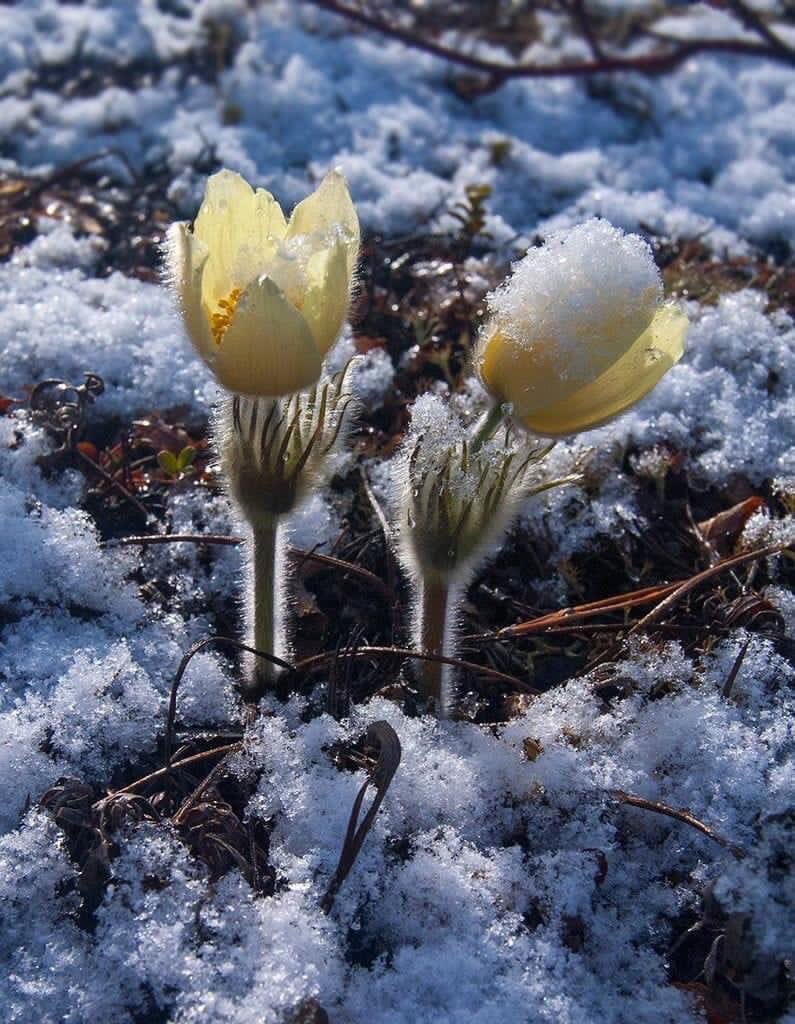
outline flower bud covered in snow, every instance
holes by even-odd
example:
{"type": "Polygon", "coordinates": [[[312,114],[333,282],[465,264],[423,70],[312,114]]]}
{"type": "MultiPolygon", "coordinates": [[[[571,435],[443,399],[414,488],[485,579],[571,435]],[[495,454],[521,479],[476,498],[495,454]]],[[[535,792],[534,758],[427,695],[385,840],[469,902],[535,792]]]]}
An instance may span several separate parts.
{"type": "Polygon", "coordinates": [[[240,394],[271,397],[290,394],[314,383],[320,376],[322,360],[338,336],[347,314],[360,237],[358,219],[342,175],[336,169],[328,173],[315,192],[298,204],[287,222],[273,195],[262,189],[254,190],[240,175],[224,169],[208,178],[204,199],[191,230],[186,222],[173,224],[167,235],[167,269],[192,343],[225,389],[240,394]]]}
{"type": "Polygon", "coordinates": [[[534,433],[555,437],[593,428],[613,418],[646,395],[682,355],[687,318],[676,305],[662,302],[662,283],[648,244],[637,235],[626,234],[602,220],[592,219],[572,229],[551,235],[543,247],[530,250],[514,268],[508,280],[488,299],[493,314],[484,331],[477,356],[477,368],[483,384],[500,403],[510,403],[515,419],[534,433]]]}
{"type": "MultiPolygon", "coordinates": [[[[576,476],[552,480],[539,466],[553,445],[532,443],[503,424],[498,433],[478,443],[449,403],[434,395],[422,395],[414,402],[411,425],[396,465],[393,505],[399,555],[415,587],[414,643],[417,649],[431,655],[446,657],[454,654],[457,602],[466,580],[488,548],[499,539],[522,500],[546,489],[577,480],[576,476]]],[[[420,668],[417,683],[442,717],[451,712],[456,698],[449,668],[432,659],[420,668]]]]}
{"type": "Polygon", "coordinates": [[[398,531],[402,560],[409,570],[418,569],[423,577],[448,581],[467,573],[487,547],[499,537],[521,500],[552,485],[537,469],[551,445],[530,444],[523,438],[510,438],[508,428],[473,451],[470,433],[446,402],[435,396],[425,395],[415,401],[410,429],[400,459],[397,485],[398,531]]]}

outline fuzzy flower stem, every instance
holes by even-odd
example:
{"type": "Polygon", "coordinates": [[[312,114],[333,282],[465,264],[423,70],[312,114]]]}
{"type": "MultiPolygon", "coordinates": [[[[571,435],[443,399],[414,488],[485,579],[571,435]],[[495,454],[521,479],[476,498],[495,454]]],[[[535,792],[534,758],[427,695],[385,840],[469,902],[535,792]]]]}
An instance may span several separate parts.
{"type": "Polygon", "coordinates": [[[510,413],[510,406],[505,403],[495,403],[480,420],[469,446],[470,455],[475,455],[486,442],[493,436],[510,413]]]}
{"type": "MultiPolygon", "coordinates": [[[[260,520],[253,528],[252,539],[253,604],[253,626],[252,647],[275,655],[278,644],[276,614],[276,569],[278,517],[260,520]]],[[[276,666],[257,658],[252,666],[250,678],[245,687],[246,695],[253,699],[259,699],[267,690],[272,689],[275,682],[276,666]]]]}
{"type": "MultiPolygon", "coordinates": [[[[430,577],[423,580],[421,587],[421,601],[419,611],[418,636],[421,650],[425,653],[440,655],[448,655],[446,631],[450,593],[450,586],[446,581],[437,577],[430,577]]],[[[443,712],[443,680],[445,665],[438,662],[425,661],[421,663],[419,677],[420,686],[426,696],[433,699],[438,715],[443,712]]]]}

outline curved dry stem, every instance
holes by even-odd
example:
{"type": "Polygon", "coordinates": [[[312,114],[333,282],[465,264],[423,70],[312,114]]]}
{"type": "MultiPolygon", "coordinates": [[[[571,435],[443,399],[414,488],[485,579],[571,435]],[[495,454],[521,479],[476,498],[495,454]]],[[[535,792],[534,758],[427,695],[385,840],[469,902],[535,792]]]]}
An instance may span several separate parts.
{"type": "Polygon", "coordinates": [[[333,651],[311,656],[296,663],[293,667],[296,673],[306,673],[314,671],[336,659],[360,659],[390,657],[435,661],[504,683],[521,692],[534,696],[538,696],[541,692],[522,680],[493,668],[453,657],[405,648],[392,646],[367,646],[348,651],[333,651]]]}

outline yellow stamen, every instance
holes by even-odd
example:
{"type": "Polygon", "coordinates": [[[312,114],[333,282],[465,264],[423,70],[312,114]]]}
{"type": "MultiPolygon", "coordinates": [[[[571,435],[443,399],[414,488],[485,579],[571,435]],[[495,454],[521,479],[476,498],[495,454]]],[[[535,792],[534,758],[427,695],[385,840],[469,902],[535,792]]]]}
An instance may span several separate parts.
{"type": "Polygon", "coordinates": [[[228,328],[234,314],[241,292],[239,288],[234,288],[225,299],[218,300],[218,304],[219,310],[210,315],[210,328],[216,343],[220,345],[224,334],[228,328]]]}

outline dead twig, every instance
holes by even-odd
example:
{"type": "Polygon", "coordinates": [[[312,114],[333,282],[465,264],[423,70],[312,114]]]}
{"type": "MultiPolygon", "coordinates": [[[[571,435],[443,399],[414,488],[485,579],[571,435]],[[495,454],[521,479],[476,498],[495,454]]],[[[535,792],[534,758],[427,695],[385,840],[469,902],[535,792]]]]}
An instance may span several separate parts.
{"type": "Polygon", "coordinates": [[[133,494],[118,480],[76,446],[72,449],[78,458],[93,469],[109,486],[117,491],[123,498],[131,503],[142,515],[147,524],[150,519],[150,513],[140,500],[133,494]]]}
{"type": "Polygon", "coordinates": [[[364,659],[376,657],[391,657],[415,659],[436,662],[449,665],[508,684],[514,689],[533,696],[539,695],[540,691],[516,677],[492,668],[456,658],[394,646],[367,646],[348,651],[333,651],[311,656],[296,663],[294,669],[296,673],[310,672],[334,660],[357,659],[364,659]]]}
{"type": "Polygon", "coordinates": [[[360,467],[360,473],[363,489],[383,533],[387,578],[387,584],[393,596],[393,602],[390,608],[392,635],[393,640],[399,624],[399,610],[397,602],[398,582],[399,577],[392,545],[390,527],[385,513],[378,499],[373,491],[364,469],[360,467]]]}
{"type": "Polygon", "coordinates": [[[685,596],[704,582],[719,574],[756,560],[778,554],[788,545],[779,543],[729,558],[699,573],[687,580],[683,581],[648,613],[631,627],[627,635],[630,636],[653,625],[669,611],[685,596]]]}
{"type": "Polygon", "coordinates": [[[305,559],[326,567],[336,569],[344,574],[353,576],[367,584],[369,588],[379,592],[387,601],[393,601],[395,597],[393,588],[367,569],[347,561],[315,551],[306,551],[296,548],[288,548],[288,555],[294,559],[305,559]]]}
{"type": "Polygon", "coordinates": [[[710,826],[701,821],[690,812],[686,810],[679,810],[661,802],[648,799],[616,789],[606,790],[608,796],[620,803],[660,814],[682,822],[696,829],[718,844],[727,849],[739,860],[747,856],[746,851],[718,833],[710,826]]]}
{"type": "MultiPolygon", "coordinates": [[[[394,598],[394,591],[390,586],[370,571],[354,563],[315,551],[310,551],[290,546],[287,556],[296,560],[310,561],[355,577],[390,601],[394,598]]],[[[206,534],[156,534],[154,535],[139,535],[115,539],[105,542],[103,546],[110,547],[137,546],[149,546],[174,543],[185,543],[236,546],[244,543],[243,538],[230,535],[206,534]]]]}
{"type": "Polygon", "coordinates": [[[39,381],[30,393],[29,406],[33,417],[62,442],[56,454],[67,453],[75,456],[100,476],[103,480],[141,513],[146,524],[150,519],[150,513],[140,500],[119,481],[85,453],[76,442],[84,426],[88,408],[105,390],[104,380],[98,375],[90,372],[84,374],[86,380],[79,386],[60,379],[50,378],[39,381]]]}
{"type": "Polygon", "coordinates": [[[354,802],[338,863],[320,904],[323,913],[328,914],[331,910],[338,891],[350,872],[374,821],[400,762],[402,753],[400,741],[393,728],[384,720],[370,725],[367,731],[367,739],[370,744],[379,748],[378,760],[370,776],[361,787],[354,802]],[[359,816],[366,792],[371,785],[375,786],[376,792],[370,807],[359,825],[359,816]]]}
{"type": "Polygon", "coordinates": [[[772,546],[729,558],[687,579],[654,586],[563,609],[489,633],[467,636],[464,641],[506,640],[538,633],[565,630],[573,624],[603,614],[627,610],[657,601],[659,602],[650,613],[631,627],[630,634],[638,631],[655,621],[688,592],[718,573],[735,568],[750,561],[779,553],[783,549],[783,545],[772,546]]]}
{"type": "Polygon", "coordinates": [[[722,691],[722,696],[727,700],[731,698],[736,680],[751,643],[752,637],[749,636],[736,658],[724,684],[722,691]]]}
{"type": "Polygon", "coordinates": [[[540,632],[545,632],[554,627],[563,627],[605,613],[625,610],[641,605],[650,603],[674,591],[681,584],[677,583],[662,584],[559,610],[534,619],[503,628],[494,633],[481,634],[464,637],[464,641],[497,640],[510,639],[540,632]]]}
{"type": "Polygon", "coordinates": [[[243,749],[243,743],[239,741],[231,744],[227,744],[180,759],[148,774],[120,789],[108,794],[113,797],[130,793],[164,777],[177,770],[215,757],[237,752],[243,749]]]}
{"type": "Polygon", "coordinates": [[[119,538],[115,538],[102,542],[102,547],[111,548],[133,546],[149,546],[176,543],[185,543],[236,546],[243,543],[243,538],[229,535],[207,534],[153,534],[149,535],[137,535],[119,538]]]}
{"type": "Polygon", "coordinates": [[[602,55],[597,59],[559,62],[555,64],[507,64],[465,53],[387,21],[375,13],[334,0],[304,0],[314,6],[396,40],[413,49],[427,53],[486,76],[483,92],[495,90],[510,80],[525,78],[584,77],[610,72],[631,71],[646,75],[655,75],[670,71],[691,57],[701,53],[722,53],[758,57],[791,64],[795,63],[795,52],[775,35],[776,42],[757,43],[739,38],[705,38],[672,43],[664,49],[631,56],[602,55]]]}
{"type": "Polygon", "coordinates": [[[779,52],[783,55],[791,55],[792,51],[783,39],[778,36],[770,27],[762,15],[741,0],[727,0],[727,5],[741,23],[754,32],[770,46],[772,50],[779,52]]]}
{"type": "MultiPolygon", "coordinates": [[[[177,826],[181,825],[188,813],[215,782],[222,773],[230,756],[238,751],[233,750],[224,755],[219,763],[215,765],[202,782],[184,800],[172,817],[172,823],[177,826]]],[[[243,749],[241,743],[238,749],[243,749]]]]}
{"type": "Polygon", "coordinates": [[[215,644],[232,646],[239,651],[245,651],[276,665],[290,672],[294,672],[294,667],[289,663],[267,652],[262,651],[245,644],[235,638],[220,636],[211,636],[203,639],[194,644],[183,657],[180,662],[171,687],[167,716],[164,746],[166,765],[168,765],[172,756],[178,692],[184,674],[192,658],[207,647],[215,644]]]}

